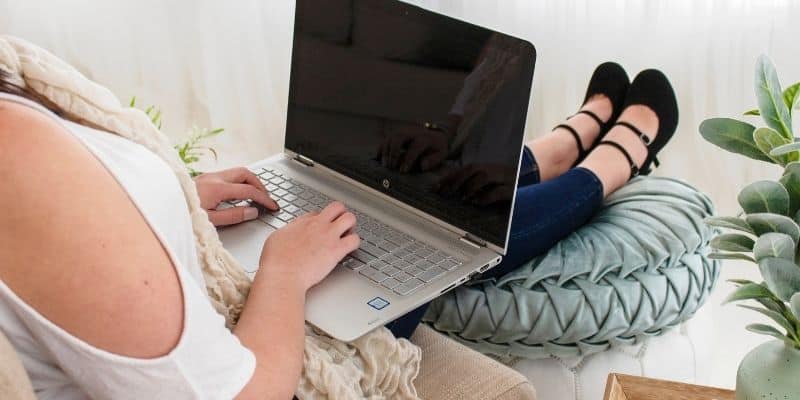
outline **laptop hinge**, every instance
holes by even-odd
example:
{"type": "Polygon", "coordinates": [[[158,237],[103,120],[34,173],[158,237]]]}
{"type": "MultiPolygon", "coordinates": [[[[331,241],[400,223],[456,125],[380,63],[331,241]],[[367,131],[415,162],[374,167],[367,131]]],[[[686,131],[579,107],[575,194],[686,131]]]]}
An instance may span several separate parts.
{"type": "Polygon", "coordinates": [[[296,154],[293,160],[298,162],[304,165],[309,167],[313,167],[314,166],[314,162],[310,159],[306,157],[299,154],[296,154]]]}
{"type": "Polygon", "coordinates": [[[476,237],[470,234],[466,234],[460,238],[461,241],[471,246],[479,249],[487,246],[487,242],[476,237]]]}

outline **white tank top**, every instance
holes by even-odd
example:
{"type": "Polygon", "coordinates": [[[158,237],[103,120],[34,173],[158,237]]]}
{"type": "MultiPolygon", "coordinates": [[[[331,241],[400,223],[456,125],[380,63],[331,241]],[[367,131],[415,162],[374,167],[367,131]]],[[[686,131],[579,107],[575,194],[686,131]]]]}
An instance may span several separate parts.
{"type": "Polygon", "coordinates": [[[197,258],[190,216],[179,182],[166,163],[143,146],[116,135],[63,120],[42,106],[20,97],[0,93],[0,100],[8,100],[31,107],[55,119],[86,146],[102,163],[125,191],[163,245],[177,271],[184,297],[184,326],[178,345],[167,355],[153,359],[137,359],[113,354],[95,347],[71,335],[44,317],[18,297],[0,279],[0,327],[17,351],[39,399],[230,399],[237,395],[250,379],[255,368],[255,357],[225,326],[223,317],[216,313],[205,293],[205,285],[197,258]]]}

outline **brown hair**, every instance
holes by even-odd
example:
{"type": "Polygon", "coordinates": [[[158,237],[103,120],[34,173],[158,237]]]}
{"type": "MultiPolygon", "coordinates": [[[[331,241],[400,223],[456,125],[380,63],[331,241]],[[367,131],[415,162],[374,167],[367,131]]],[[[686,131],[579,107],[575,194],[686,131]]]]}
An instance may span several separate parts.
{"type": "Polygon", "coordinates": [[[82,122],[79,118],[75,118],[56,104],[45,97],[37,93],[31,89],[20,85],[14,82],[10,73],[1,68],[0,69],[0,93],[5,93],[22,97],[39,104],[45,107],[60,117],[76,122],[82,122]]]}

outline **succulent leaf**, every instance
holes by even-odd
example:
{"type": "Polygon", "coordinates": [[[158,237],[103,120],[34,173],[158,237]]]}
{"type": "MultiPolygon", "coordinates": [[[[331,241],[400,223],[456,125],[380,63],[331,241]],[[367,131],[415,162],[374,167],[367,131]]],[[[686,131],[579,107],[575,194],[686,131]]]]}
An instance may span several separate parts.
{"type": "Polygon", "coordinates": [[[753,249],[753,254],[756,261],[771,257],[783,258],[789,261],[794,261],[796,243],[791,237],[783,233],[771,232],[763,235],[756,239],[753,249]]]}
{"type": "Polygon", "coordinates": [[[759,213],[773,213],[783,215],[787,215],[789,210],[789,194],[785,187],[778,183],[773,181],[756,181],[745,187],[738,195],[738,201],[743,210],[748,214],[759,213]]]}
{"type": "Polygon", "coordinates": [[[755,130],[755,126],[744,122],[728,118],[712,118],[702,122],[699,128],[701,135],[709,142],[727,151],[743,155],[753,159],[773,163],[773,161],[762,151],[756,145],[753,136],[755,130]]]}
{"type": "Polygon", "coordinates": [[[787,332],[787,336],[794,338],[796,331],[791,322],[779,312],[763,308],[757,307],[741,304],[737,306],[758,312],[768,317],[780,325],[787,332]]]}
{"type": "Polygon", "coordinates": [[[756,213],[745,216],[746,221],[752,228],[757,236],[760,236],[772,232],[776,232],[783,233],[790,236],[795,243],[800,242],[800,226],[792,219],[782,215],[767,213],[756,213]]]}
{"type": "Polygon", "coordinates": [[[800,82],[798,82],[792,85],[791,85],[783,91],[783,95],[784,101],[791,114],[793,108],[800,108],[800,82]]]}
{"type": "Polygon", "coordinates": [[[768,288],[760,284],[751,282],[742,285],[735,289],[724,301],[724,303],[728,303],[736,301],[764,298],[770,298],[772,295],[768,288]]]}
{"type": "Polygon", "coordinates": [[[795,317],[795,318],[800,319],[800,293],[796,293],[791,297],[790,302],[790,308],[795,317]]]}
{"type": "Polygon", "coordinates": [[[785,146],[794,143],[771,128],[758,128],[754,133],[754,141],[759,149],[766,154],[776,163],[782,165],[786,165],[791,162],[798,160],[798,151],[793,151],[783,152],[779,154],[773,154],[773,150],[787,147],[785,146]]]}
{"type": "Polygon", "coordinates": [[[755,244],[754,240],[747,236],[733,233],[726,233],[714,237],[710,242],[711,247],[718,250],[738,252],[750,252],[755,244]]]}
{"type": "Polygon", "coordinates": [[[759,261],[759,269],[766,282],[767,286],[774,295],[779,299],[783,301],[788,301],[795,293],[800,292],[800,268],[792,262],[781,258],[764,258],[759,261]]]}
{"type": "Polygon", "coordinates": [[[751,324],[746,326],[746,330],[759,334],[768,335],[783,341],[791,346],[795,346],[795,342],[783,334],[775,328],[771,326],[764,324],[751,324]]]}
{"type": "Polygon", "coordinates": [[[788,215],[791,216],[795,216],[800,208],[800,162],[793,162],[786,165],[783,176],[780,178],[779,182],[786,188],[790,198],[790,207],[788,215]]]}
{"type": "Polygon", "coordinates": [[[706,218],[704,221],[707,225],[715,227],[731,229],[740,231],[752,234],[754,234],[753,230],[746,221],[740,218],[732,217],[717,216],[706,218]]]}
{"type": "Polygon", "coordinates": [[[758,107],[766,124],[788,139],[793,140],[791,115],[783,97],[778,76],[774,66],[771,61],[767,56],[763,55],[758,58],[755,76],[756,96],[758,100],[758,107]]]}
{"type": "MultiPolygon", "coordinates": [[[[800,142],[788,142],[785,144],[781,145],[774,148],[768,153],[770,157],[775,157],[782,156],[788,154],[797,152],[800,148],[800,142]]],[[[796,161],[795,159],[791,161],[796,161]]]]}

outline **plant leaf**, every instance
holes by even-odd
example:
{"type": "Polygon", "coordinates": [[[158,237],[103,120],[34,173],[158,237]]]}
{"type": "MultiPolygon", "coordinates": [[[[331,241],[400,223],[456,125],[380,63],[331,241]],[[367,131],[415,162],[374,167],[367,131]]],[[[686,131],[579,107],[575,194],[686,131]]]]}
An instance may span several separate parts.
{"type": "Polygon", "coordinates": [[[725,260],[742,260],[751,262],[756,263],[755,259],[745,254],[739,253],[729,253],[717,252],[709,253],[707,257],[710,259],[725,260]]]}
{"type": "Polygon", "coordinates": [[[731,302],[745,300],[763,298],[771,298],[772,294],[767,288],[760,284],[754,283],[751,282],[740,286],[733,291],[724,301],[723,305],[731,302]]]}
{"type": "Polygon", "coordinates": [[[714,118],[705,120],[701,123],[699,130],[704,139],[713,144],[727,151],[743,155],[753,159],[773,163],[773,161],[756,146],[753,136],[755,130],[754,126],[745,122],[727,118],[714,118]]]}
{"type": "Polygon", "coordinates": [[[795,293],[790,299],[790,308],[792,312],[796,318],[800,319],[800,293],[795,293]]]}
{"type": "Polygon", "coordinates": [[[755,282],[749,280],[739,279],[729,279],[728,282],[736,284],[742,286],[740,285],[750,284],[754,284],[755,282]]]}
{"type": "Polygon", "coordinates": [[[791,110],[794,108],[800,108],[800,82],[794,83],[796,84],[791,85],[783,91],[783,98],[786,105],[789,109],[791,115],[791,110]]]}
{"type": "Polygon", "coordinates": [[[768,317],[780,325],[784,329],[786,330],[786,335],[794,339],[795,333],[795,329],[790,321],[780,313],[772,310],[763,308],[757,307],[741,304],[737,305],[740,307],[758,312],[768,317]]]}
{"type": "Polygon", "coordinates": [[[754,234],[753,230],[746,221],[740,218],[732,217],[716,217],[707,217],[704,221],[707,225],[715,227],[731,229],[749,233],[754,234]]]}
{"type": "Polygon", "coordinates": [[[779,148],[785,145],[792,143],[792,141],[786,138],[771,128],[757,128],[754,133],[754,141],[759,149],[770,157],[772,160],[781,165],[785,165],[793,161],[798,161],[798,153],[796,151],[778,154],[772,154],[773,149],[779,148]]]}
{"type": "Polygon", "coordinates": [[[793,140],[791,116],[789,110],[784,101],[778,76],[774,66],[771,61],[766,55],[761,55],[757,62],[755,78],[756,96],[758,99],[758,104],[761,115],[767,125],[777,131],[787,139],[793,140]]]}
{"type": "Polygon", "coordinates": [[[785,187],[778,183],[773,181],[756,181],[745,187],[738,195],[738,201],[743,210],[748,214],[759,213],[774,213],[782,215],[787,215],[789,210],[789,194],[785,187]]]}
{"type": "Polygon", "coordinates": [[[746,116],[759,116],[761,115],[759,110],[757,109],[754,109],[747,111],[742,115],[746,116]]]}
{"type": "Polygon", "coordinates": [[[800,292],[800,268],[792,262],[781,258],[764,258],[759,261],[759,269],[766,282],[767,286],[777,298],[783,301],[788,301],[795,293],[800,292]]]}
{"type": "Polygon", "coordinates": [[[777,147],[770,151],[769,154],[771,156],[779,156],[783,155],[800,150],[800,142],[792,142],[777,147]]]}
{"type": "Polygon", "coordinates": [[[800,162],[792,162],[785,166],[783,177],[781,177],[779,181],[788,191],[790,200],[790,207],[788,215],[795,216],[800,208],[800,162]]]}
{"type": "Polygon", "coordinates": [[[789,236],[782,233],[771,232],[760,236],[755,242],[753,249],[753,254],[756,261],[771,257],[783,258],[789,261],[794,261],[796,242],[789,236]]]}
{"type": "Polygon", "coordinates": [[[772,232],[776,232],[783,233],[790,236],[796,244],[800,239],[800,227],[793,219],[781,215],[769,213],[758,213],[745,216],[747,222],[753,229],[756,235],[759,236],[772,232]]]}
{"type": "Polygon", "coordinates": [[[751,252],[755,243],[750,237],[744,235],[732,233],[717,235],[710,242],[711,247],[718,250],[740,252],[751,252]]]}
{"type": "Polygon", "coordinates": [[[780,303],[779,305],[779,300],[774,300],[774,294],[771,294],[770,298],[759,298],[753,299],[766,308],[779,313],[783,311],[780,303]]]}
{"type": "Polygon", "coordinates": [[[795,346],[795,343],[791,339],[784,335],[774,327],[764,324],[751,324],[746,326],[746,330],[754,333],[766,335],[774,337],[783,341],[792,346],[795,346]]]}

